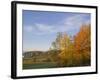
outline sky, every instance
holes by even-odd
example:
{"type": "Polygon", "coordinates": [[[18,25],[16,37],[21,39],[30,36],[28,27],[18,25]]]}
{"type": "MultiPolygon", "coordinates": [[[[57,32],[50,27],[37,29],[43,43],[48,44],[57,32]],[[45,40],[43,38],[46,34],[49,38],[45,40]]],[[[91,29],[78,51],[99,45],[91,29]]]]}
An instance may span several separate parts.
{"type": "Polygon", "coordinates": [[[40,51],[38,50],[44,51],[48,50],[50,48],[51,44],[55,39],[57,34],[57,32],[65,32],[70,36],[74,36],[79,30],[82,24],[89,24],[91,21],[91,14],[89,13],[83,13],[67,12],[60,12],[44,11],[39,11],[27,10],[23,10],[22,15],[22,26],[23,32],[22,30],[23,36],[23,51],[40,51]]]}

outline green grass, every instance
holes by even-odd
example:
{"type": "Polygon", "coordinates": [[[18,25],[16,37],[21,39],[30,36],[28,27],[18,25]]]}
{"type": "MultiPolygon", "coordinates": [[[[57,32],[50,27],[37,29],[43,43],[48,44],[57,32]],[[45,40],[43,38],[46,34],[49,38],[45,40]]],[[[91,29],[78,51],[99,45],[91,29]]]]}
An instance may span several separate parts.
{"type": "Polygon", "coordinates": [[[48,63],[44,62],[46,63],[42,63],[32,64],[23,64],[23,69],[33,69],[46,68],[53,68],[58,66],[54,63],[50,62],[49,63],[47,62],[48,63]]]}

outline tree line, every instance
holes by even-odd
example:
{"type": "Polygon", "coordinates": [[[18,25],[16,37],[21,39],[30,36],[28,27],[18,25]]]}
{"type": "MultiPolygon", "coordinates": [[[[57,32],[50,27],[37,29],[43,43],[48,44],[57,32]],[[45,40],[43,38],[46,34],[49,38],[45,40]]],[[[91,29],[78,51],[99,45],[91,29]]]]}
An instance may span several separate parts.
{"type": "Polygon", "coordinates": [[[83,24],[80,29],[78,33],[72,37],[70,36],[65,32],[61,33],[63,32],[58,32],[56,38],[52,43],[51,48],[50,46],[50,50],[56,50],[61,52],[56,56],[58,59],[58,63],[56,63],[60,66],[64,66],[62,67],[67,66],[89,66],[90,64],[91,58],[90,60],[91,56],[91,53],[90,55],[91,51],[91,25],[89,24],[83,24]]]}

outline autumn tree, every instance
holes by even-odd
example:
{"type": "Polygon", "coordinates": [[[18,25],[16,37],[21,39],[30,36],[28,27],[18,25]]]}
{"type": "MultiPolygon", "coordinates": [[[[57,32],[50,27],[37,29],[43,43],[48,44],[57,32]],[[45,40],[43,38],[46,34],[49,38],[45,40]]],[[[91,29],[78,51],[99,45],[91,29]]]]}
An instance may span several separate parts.
{"type": "Polygon", "coordinates": [[[73,45],[71,41],[69,36],[65,33],[58,33],[56,39],[52,44],[52,48],[56,50],[59,50],[60,52],[58,56],[60,60],[59,62],[61,63],[58,65],[64,66],[72,64],[72,58],[71,60],[72,56],[72,51],[73,47],[72,49],[73,45]]]}
{"type": "Polygon", "coordinates": [[[88,65],[90,62],[90,58],[91,44],[91,35],[90,28],[90,24],[88,25],[82,25],[79,32],[78,32],[74,38],[74,47],[77,53],[78,54],[74,54],[79,58],[75,58],[79,60],[76,61],[82,61],[79,63],[85,64],[83,65],[88,65]]]}
{"type": "Polygon", "coordinates": [[[61,41],[61,45],[60,48],[61,46],[60,50],[61,48],[61,53],[59,55],[62,60],[62,65],[65,66],[71,66],[73,61],[72,62],[73,58],[72,59],[73,55],[73,44],[69,36],[65,33],[63,33],[61,41]]]}
{"type": "Polygon", "coordinates": [[[52,43],[50,49],[52,55],[51,56],[51,60],[55,62],[56,60],[57,62],[57,66],[59,63],[59,58],[61,58],[57,55],[61,52],[60,46],[62,35],[62,33],[60,32],[58,32],[56,38],[52,43]],[[57,53],[55,57],[55,55],[54,51],[55,52],[57,53]]]}

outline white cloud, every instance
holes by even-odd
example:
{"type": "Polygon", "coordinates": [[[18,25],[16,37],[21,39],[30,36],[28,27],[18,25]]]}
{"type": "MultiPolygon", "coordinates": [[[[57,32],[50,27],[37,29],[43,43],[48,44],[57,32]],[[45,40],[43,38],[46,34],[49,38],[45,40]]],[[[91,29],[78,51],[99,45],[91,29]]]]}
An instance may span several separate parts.
{"type": "Polygon", "coordinates": [[[24,29],[26,32],[31,32],[33,29],[33,27],[31,26],[25,26],[24,29]]]}
{"type": "Polygon", "coordinates": [[[52,25],[42,24],[36,23],[32,26],[29,26],[25,27],[25,30],[28,32],[32,32],[32,34],[37,35],[42,35],[55,33],[60,32],[70,32],[70,34],[73,29],[73,31],[79,29],[82,24],[86,23],[86,24],[90,22],[90,19],[86,19],[86,15],[75,15],[73,16],[70,17],[70,16],[64,19],[62,22],[60,21],[62,23],[56,24],[56,23],[52,25]]]}
{"type": "MultiPolygon", "coordinates": [[[[71,33],[71,31],[74,31],[76,33],[80,28],[82,24],[89,24],[90,23],[90,19],[89,18],[88,19],[86,14],[77,14],[77,15],[74,15],[70,17],[68,17],[63,21],[64,22],[63,24],[64,24],[64,26],[66,27],[67,31],[69,31],[69,33],[71,33]],[[76,31],[76,32],[75,31],[76,31]]],[[[63,29],[65,29],[64,27],[63,29]]]]}
{"type": "Polygon", "coordinates": [[[44,31],[49,32],[54,28],[52,26],[41,24],[35,24],[37,28],[39,31],[44,31]]]}
{"type": "Polygon", "coordinates": [[[80,25],[85,24],[87,24],[87,21],[89,24],[90,21],[85,19],[87,15],[82,15],[84,14],[80,15],[82,14],[78,15],[75,15],[65,19],[65,20],[64,24],[68,26],[74,26],[72,27],[76,26],[74,27],[80,27],[80,25]]]}

